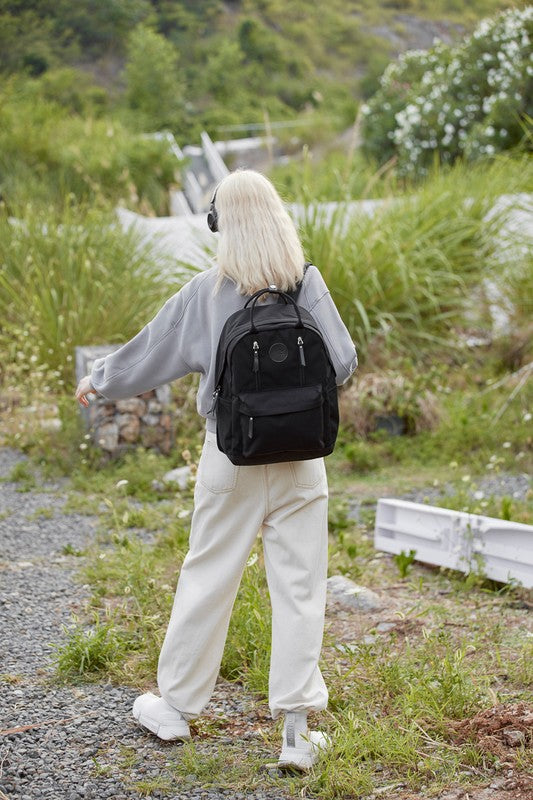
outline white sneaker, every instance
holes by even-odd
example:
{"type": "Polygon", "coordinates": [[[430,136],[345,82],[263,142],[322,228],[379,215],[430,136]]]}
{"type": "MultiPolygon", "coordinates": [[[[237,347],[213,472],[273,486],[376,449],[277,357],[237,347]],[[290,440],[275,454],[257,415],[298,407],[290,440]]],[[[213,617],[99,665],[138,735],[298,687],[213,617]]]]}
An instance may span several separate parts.
{"type": "Polygon", "coordinates": [[[325,733],[318,731],[308,731],[304,733],[295,728],[294,722],[295,714],[290,712],[286,714],[283,736],[282,750],[277,765],[279,769],[294,769],[302,771],[309,771],[318,760],[320,753],[331,745],[331,740],[325,733]]]}
{"type": "Polygon", "coordinates": [[[151,693],[146,693],[136,698],[133,705],[133,716],[139,723],[164,741],[178,740],[185,740],[191,738],[189,726],[178,710],[169,705],[164,699],[151,693]]]}

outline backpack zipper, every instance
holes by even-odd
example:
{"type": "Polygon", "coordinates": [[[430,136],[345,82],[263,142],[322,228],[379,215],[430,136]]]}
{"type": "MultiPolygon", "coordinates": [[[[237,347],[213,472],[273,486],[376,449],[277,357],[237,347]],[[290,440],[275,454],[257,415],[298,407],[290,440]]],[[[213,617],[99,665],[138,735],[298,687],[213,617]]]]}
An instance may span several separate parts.
{"type": "Polygon", "coordinates": [[[254,419],[253,417],[249,417],[248,428],[248,438],[253,438],[253,425],[254,419]]]}
{"type": "Polygon", "coordinates": [[[212,404],[210,408],[207,412],[207,414],[209,414],[213,413],[216,409],[218,399],[218,395],[219,395],[221,387],[217,386],[213,392],[212,397],[212,404]]]}
{"type": "Polygon", "coordinates": [[[304,344],[303,340],[301,336],[299,336],[297,340],[299,351],[300,365],[303,367],[307,366],[306,365],[305,355],[304,350],[303,344],[304,344]]]}
{"type": "Polygon", "coordinates": [[[299,369],[300,377],[300,385],[303,386],[304,384],[304,372],[306,365],[305,355],[304,350],[304,344],[303,339],[300,335],[297,339],[297,343],[299,351],[299,357],[300,365],[299,369]]]}
{"type": "Polygon", "coordinates": [[[253,370],[255,377],[256,390],[260,389],[260,382],[259,359],[259,346],[258,342],[254,339],[253,346],[253,370]]]}

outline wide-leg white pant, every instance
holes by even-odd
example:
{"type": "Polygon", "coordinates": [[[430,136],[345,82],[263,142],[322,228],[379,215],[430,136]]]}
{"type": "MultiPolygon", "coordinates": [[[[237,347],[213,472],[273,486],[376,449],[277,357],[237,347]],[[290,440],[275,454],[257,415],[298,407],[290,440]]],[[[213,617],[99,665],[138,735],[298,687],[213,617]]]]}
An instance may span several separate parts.
{"type": "Polygon", "coordinates": [[[208,431],[199,463],[190,538],[190,548],[182,566],[169,625],[159,658],[158,681],[160,691],[165,700],[189,719],[201,713],[211,697],[219,670],[232,609],[245,565],[258,532],[262,530],[265,563],[272,608],[272,647],[269,681],[269,706],[274,719],[284,711],[323,710],[327,704],[328,694],[318,664],[322,643],[326,595],[327,561],[327,481],[323,459],[258,466],[235,467],[218,449],[215,434],[208,431]]]}

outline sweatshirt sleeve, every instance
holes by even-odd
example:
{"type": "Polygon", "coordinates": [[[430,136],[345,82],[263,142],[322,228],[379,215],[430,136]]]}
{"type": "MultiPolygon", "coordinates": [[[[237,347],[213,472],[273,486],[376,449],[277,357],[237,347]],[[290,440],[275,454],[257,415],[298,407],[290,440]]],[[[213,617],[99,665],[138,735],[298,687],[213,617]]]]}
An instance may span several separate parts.
{"type": "Polygon", "coordinates": [[[194,343],[199,341],[198,320],[193,312],[191,303],[199,286],[193,280],[169,299],[153,319],[131,340],[109,355],[95,360],[92,369],[90,379],[93,388],[106,399],[115,400],[131,398],[193,372],[202,370],[194,355],[194,343]]]}
{"type": "Polygon", "coordinates": [[[314,318],[325,340],[336,375],[336,381],[339,386],[345,383],[356,369],[358,362],[356,348],[321,275],[316,267],[309,267],[313,272],[313,281],[307,293],[310,312],[314,318]]]}

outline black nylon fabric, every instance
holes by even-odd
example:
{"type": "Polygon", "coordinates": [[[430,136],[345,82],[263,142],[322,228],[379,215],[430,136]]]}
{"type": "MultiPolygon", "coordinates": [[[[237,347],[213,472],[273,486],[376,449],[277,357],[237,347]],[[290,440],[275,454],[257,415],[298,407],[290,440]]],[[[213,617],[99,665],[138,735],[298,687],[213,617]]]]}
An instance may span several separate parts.
{"type": "Polygon", "coordinates": [[[215,391],[218,447],[237,465],[262,464],[309,459],[327,455],[333,451],[338,429],[338,410],[335,374],[326,346],[311,314],[304,308],[298,306],[299,316],[292,304],[278,303],[245,308],[231,315],[223,328],[218,346],[216,364],[217,383],[215,391]]]}

